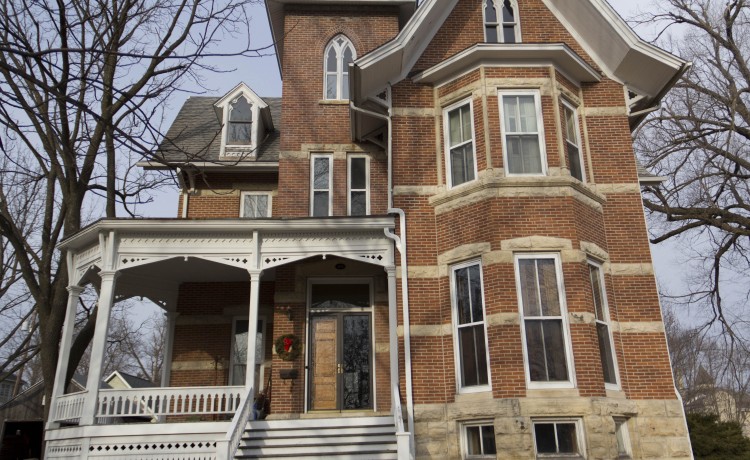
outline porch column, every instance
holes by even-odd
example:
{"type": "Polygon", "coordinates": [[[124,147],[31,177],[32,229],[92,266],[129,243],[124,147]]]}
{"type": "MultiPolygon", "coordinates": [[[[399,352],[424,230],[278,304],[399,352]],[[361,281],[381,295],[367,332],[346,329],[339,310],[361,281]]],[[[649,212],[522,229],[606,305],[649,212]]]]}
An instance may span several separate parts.
{"type": "Polygon", "coordinates": [[[171,365],[173,349],[174,333],[176,320],[178,313],[174,311],[169,311],[165,313],[167,318],[166,330],[165,347],[163,354],[163,359],[161,380],[160,387],[168,387],[171,372],[171,365]]]}
{"type": "Polygon", "coordinates": [[[58,397],[64,395],[66,384],[65,379],[70,356],[70,350],[72,345],[77,307],[81,293],[83,292],[84,288],[80,286],[75,285],[66,287],[69,293],[61,340],[55,377],[50,404],[50,410],[47,424],[47,428],[56,428],[60,425],[54,421],[56,417],[55,413],[57,400],[58,397]]]}
{"type": "Polygon", "coordinates": [[[259,295],[261,270],[248,270],[250,277],[250,297],[248,319],[247,358],[246,365],[246,381],[245,386],[248,391],[246,397],[253,401],[257,389],[254,386],[254,382],[256,358],[256,344],[259,301],[259,295]]]}
{"type": "MultiPolygon", "coordinates": [[[[398,343],[398,325],[397,302],[397,291],[396,266],[390,266],[385,268],[387,273],[388,285],[389,321],[389,341],[390,363],[390,375],[391,391],[399,387],[398,343]]],[[[395,406],[394,402],[398,395],[392,393],[392,411],[395,406]]]]}
{"type": "Polygon", "coordinates": [[[115,279],[119,273],[115,271],[101,271],[99,275],[101,279],[94,336],[92,340],[90,363],[86,387],[87,393],[80,422],[82,426],[94,424],[100,383],[101,379],[105,349],[111,310],[114,300],[115,279]]]}

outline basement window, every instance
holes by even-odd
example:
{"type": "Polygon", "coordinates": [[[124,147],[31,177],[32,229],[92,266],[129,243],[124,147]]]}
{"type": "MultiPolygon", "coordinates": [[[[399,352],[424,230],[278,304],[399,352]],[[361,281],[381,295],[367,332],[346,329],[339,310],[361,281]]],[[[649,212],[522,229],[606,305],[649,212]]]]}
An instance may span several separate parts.
{"type": "Polygon", "coordinates": [[[497,453],[494,426],[491,422],[474,422],[463,424],[462,431],[463,459],[479,459],[496,458],[497,453]]]}

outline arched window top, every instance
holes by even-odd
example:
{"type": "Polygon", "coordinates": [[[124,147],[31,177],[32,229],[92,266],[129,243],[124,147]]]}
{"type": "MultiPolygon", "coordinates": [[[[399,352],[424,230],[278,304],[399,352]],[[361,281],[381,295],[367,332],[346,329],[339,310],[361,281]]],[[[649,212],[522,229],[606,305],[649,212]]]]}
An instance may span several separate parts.
{"type": "Polygon", "coordinates": [[[349,90],[348,65],[356,59],[356,52],[350,40],[344,34],[339,34],[330,41],[325,50],[324,57],[324,98],[332,100],[340,100],[349,98],[349,90]]]}
{"type": "Polygon", "coordinates": [[[252,142],[252,133],[251,129],[252,123],[252,105],[244,95],[240,95],[229,103],[229,119],[227,137],[227,144],[234,145],[250,145],[252,142]]]}
{"type": "Polygon", "coordinates": [[[485,38],[487,43],[515,43],[520,42],[520,30],[519,26],[517,2],[514,0],[485,0],[484,14],[485,32],[485,38]]]}

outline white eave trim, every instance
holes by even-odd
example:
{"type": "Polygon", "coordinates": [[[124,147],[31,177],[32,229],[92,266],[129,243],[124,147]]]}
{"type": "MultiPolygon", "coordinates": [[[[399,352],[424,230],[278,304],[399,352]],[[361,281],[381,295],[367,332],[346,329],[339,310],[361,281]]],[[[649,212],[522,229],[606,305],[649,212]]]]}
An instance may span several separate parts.
{"type": "Polygon", "coordinates": [[[186,162],[164,163],[153,161],[143,161],[136,163],[136,166],[149,170],[163,170],[179,168],[183,169],[187,166],[193,166],[199,169],[225,169],[233,171],[274,171],[279,169],[279,162],[266,162],[262,161],[256,162],[233,162],[229,161],[225,164],[214,162],[186,162]]]}
{"type": "Polygon", "coordinates": [[[643,176],[638,178],[640,185],[644,186],[655,185],[659,185],[664,182],[668,179],[667,177],[657,176],[643,176]]]}
{"type": "Polygon", "coordinates": [[[567,77],[577,84],[584,82],[598,82],[602,79],[598,71],[588,64],[565,44],[499,44],[479,43],[430,68],[418,73],[412,77],[413,81],[419,83],[430,83],[438,85],[450,79],[455,76],[481,65],[494,66],[527,66],[552,65],[567,77]]]}
{"type": "Polygon", "coordinates": [[[373,216],[371,217],[340,217],[281,219],[277,218],[257,219],[211,219],[199,220],[177,219],[103,219],[83,229],[76,234],[64,240],[57,245],[57,249],[77,249],[91,244],[97,241],[99,233],[114,231],[119,233],[128,232],[168,233],[175,232],[249,232],[258,231],[289,232],[311,232],[322,233],[334,231],[374,231],[395,227],[395,218],[388,216],[373,216]]]}

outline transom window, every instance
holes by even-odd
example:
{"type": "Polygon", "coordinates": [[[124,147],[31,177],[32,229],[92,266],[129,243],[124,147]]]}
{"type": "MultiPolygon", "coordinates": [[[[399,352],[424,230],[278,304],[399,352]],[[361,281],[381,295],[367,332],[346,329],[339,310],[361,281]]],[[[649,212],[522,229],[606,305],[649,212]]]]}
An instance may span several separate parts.
{"type": "Polygon", "coordinates": [[[360,155],[350,155],[348,158],[348,189],[349,193],[348,208],[349,215],[354,216],[362,216],[370,214],[369,171],[369,157],[360,155]]]}
{"type": "Polygon", "coordinates": [[[476,261],[452,267],[452,290],[455,331],[455,344],[457,368],[459,387],[462,392],[475,391],[481,391],[489,389],[489,377],[482,276],[480,263],[476,261]]]}
{"type": "Polygon", "coordinates": [[[529,386],[535,388],[553,386],[572,387],[572,364],[569,357],[569,341],[559,256],[555,255],[516,255],[517,282],[522,320],[522,327],[525,337],[526,367],[529,386]]]}
{"type": "Polygon", "coordinates": [[[606,385],[616,387],[618,383],[616,365],[616,361],[613,349],[613,340],[611,332],[608,305],[606,296],[603,272],[598,264],[589,261],[588,268],[589,266],[590,277],[596,316],[596,325],[600,355],[601,363],[603,371],[604,379],[606,385]]]}
{"type": "Polygon", "coordinates": [[[326,48],[324,58],[324,70],[325,80],[324,85],[325,91],[324,98],[330,100],[344,100],[349,98],[349,88],[348,65],[356,59],[356,53],[352,44],[346,36],[342,35],[338,35],[331,40],[326,48]]]}
{"type": "Polygon", "coordinates": [[[581,441],[578,421],[572,420],[567,420],[563,421],[534,421],[534,435],[536,455],[537,459],[583,458],[583,446],[581,441]]]}
{"type": "Polygon", "coordinates": [[[511,175],[541,175],[546,174],[546,161],[544,153],[543,123],[541,116],[541,106],[538,92],[514,93],[501,93],[499,94],[500,102],[501,124],[503,131],[503,147],[506,172],[511,175]]]}
{"type": "Polygon", "coordinates": [[[264,192],[242,192],[242,206],[240,212],[240,217],[245,218],[262,218],[271,217],[271,210],[272,198],[270,193],[264,192]]]}
{"type": "Polygon", "coordinates": [[[468,459],[473,459],[496,458],[497,451],[495,438],[494,425],[490,422],[474,422],[464,424],[462,436],[463,446],[463,458],[468,459]]]}
{"type": "Polygon", "coordinates": [[[577,110],[565,102],[563,104],[563,130],[565,141],[565,145],[567,156],[567,160],[571,176],[583,182],[585,181],[585,171],[580,144],[579,130],[577,110]]]}
{"type": "Polygon", "coordinates": [[[485,35],[486,42],[491,43],[515,43],[521,41],[517,16],[517,5],[515,1],[507,0],[485,0],[484,7],[485,35]]]}
{"type": "Polygon", "coordinates": [[[474,135],[472,102],[470,100],[461,102],[449,107],[444,110],[444,126],[446,150],[446,158],[449,186],[453,187],[474,180],[477,174],[476,167],[474,143],[474,135]]]}
{"type": "Polygon", "coordinates": [[[248,145],[252,144],[252,106],[243,94],[229,104],[229,114],[228,129],[226,143],[229,145],[248,145]]]}
{"type": "Polygon", "coordinates": [[[315,217],[323,217],[331,215],[332,207],[332,177],[333,163],[331,155],[311,155],[311,215],[315,217]]]}

